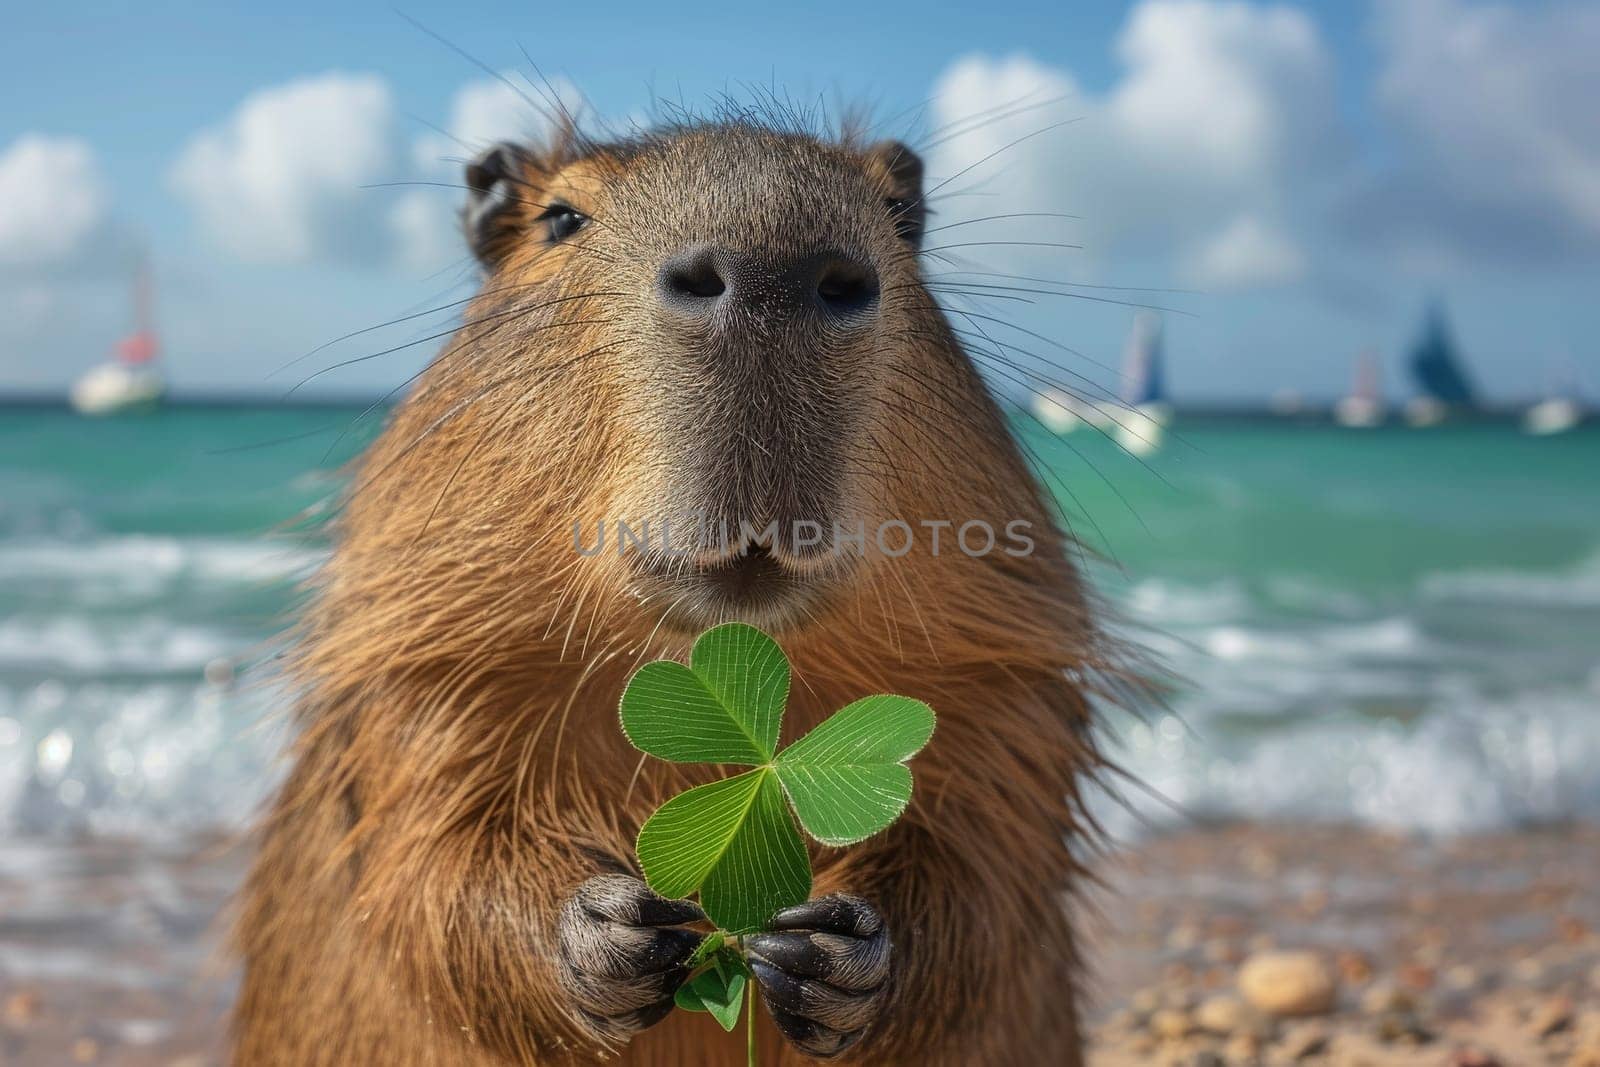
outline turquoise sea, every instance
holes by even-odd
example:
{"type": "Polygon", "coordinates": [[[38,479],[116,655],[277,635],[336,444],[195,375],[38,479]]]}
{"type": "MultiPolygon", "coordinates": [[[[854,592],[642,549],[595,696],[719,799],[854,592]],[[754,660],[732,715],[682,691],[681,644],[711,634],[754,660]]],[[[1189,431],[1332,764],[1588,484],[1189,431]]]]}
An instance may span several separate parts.
{"type": "MultiPolygon", "coordinates": [[[[1348,820],[1452,833],[1513,823],[1600,815],[1600,431],[1536,440],[1500,424],[1361,432],[1260,421],[1178,421],[1159,454],[1136,460],[1090,432],[1057,438],[1019,422],[1095,559],[1096,582],[1132,632],[1184,679],[1168,713],[1107,723],[1125,764],[1167,800],[1130,792],[1137,820],[1244,815],[1348,820]]],[[[377,427],[358,409],[188,409],[97,422],[47,410],[0,409],[0,835],[128,834],[157,837],[240,823],[270,785],[281,740],[271,689],[253,681],[295,605],[294,582],[316,566],[326,546],[282,526],[337,488],[337,468],[377,427]]]]}

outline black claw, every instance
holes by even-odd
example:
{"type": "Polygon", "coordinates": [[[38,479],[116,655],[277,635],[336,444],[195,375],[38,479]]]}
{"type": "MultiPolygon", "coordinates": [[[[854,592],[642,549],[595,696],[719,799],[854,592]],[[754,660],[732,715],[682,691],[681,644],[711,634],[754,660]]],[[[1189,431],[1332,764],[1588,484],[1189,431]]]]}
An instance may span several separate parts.
{"type": "Polygon", "coordinates": [[[793,1014],[806,1017],[825,1029],[847,1032],[863,1029],[870,1024],[878,1012],[880,1001],[874,992],[855,992],[838,988],[823,982],[799,979],[755,958],[748,963],[770,1002],[793,1014]]]}
{"type": "Polygon", "coordinates": [[[808,1014],[803,981],[757,958],[747,958],[747,962],[769,1005],[775,1004],[790,1012],[798,1014],[808,1014]]]}
{"type": "Polygon", "coordinates": [[[650,977],[655,977],[654,988],[671,1000],[677,990],[688,976],[690,970],[684,963],[650,977]]]}
{"type": "Polygon", "coordinates": [[[702,920],[706,917],[697,904],[686,900],[670,900],[653,893],[644,883],[625,875],[604,875],[592,879],[580,887],[578,896],[585,911],[600,919],[640,926],[674,926],[702,920]]]}
{"type": "Polygon", "coordinates": [[[671,1012],[675,1005],[674,999],[670,997],[661,1001],[636,1010],[624,1017],[631,1028],[636,1031],[647,1028],[661,1021],[671,1012]]]}
{"type": "Polygon", "coordinates": [[[783,933],[779,934],[766,933],[746,937],[743,943],[748,952],[755,957],[792,974],[823,980],[829,979],[834,969],[833,956],[824,950],[806,934],[783,933]]]}
{"type": "Polygon", "coordinates": [[[805,1018],[775,1007],[768,1001],[768,1010],[781,1033],[801,1051],[815,1058],[828,1058],[838,1055],[853,1045],[861,1038],[863,1031],[842,1032],[829,1029],[805,1018]]]}
{"type": "Polygon", "coordinates": [[[882,929],[882,923],[876,912],[867,902],[855,897],[844,895],[829,895],[780,911],[769,925],[770,930],[817,930],[867,938],[882,929]]]}
{"type": "Polygon", "coordinates": [[[746,939],[746,947],[754,955],[791,974],[824,982],[848,992],[866,992],[879,988],[888,977],[891,950],[889,942],[882,932],[868,939],[858,939],[835,934],[805,931],[760,934],[746,939]]]}
{"type": "Polygon", "coordinates": [[[774,1021],[781,1033],[793,1043],[804,1046],[814,1040],[821,1027],[813,1021],[774,1005],[763,988],[763,999],[774,1021]]]}
{"type": "Polygon", "coordinates": [[[646,946],[634,956],[634,972],[641,974],[654,974],[684,965],[703,939],[701,935],[692,931],[673,928],[665,928],[653,931],[646,946]]]}
{"type": "Polygon", "coordinates": [[[705,920],[706,916],[698,904],[687,900],[671,900],[657,896],[652,893],[650,897],[639,901],[636,923],[641,925],[660,926],[676,926],[705,920]]]}

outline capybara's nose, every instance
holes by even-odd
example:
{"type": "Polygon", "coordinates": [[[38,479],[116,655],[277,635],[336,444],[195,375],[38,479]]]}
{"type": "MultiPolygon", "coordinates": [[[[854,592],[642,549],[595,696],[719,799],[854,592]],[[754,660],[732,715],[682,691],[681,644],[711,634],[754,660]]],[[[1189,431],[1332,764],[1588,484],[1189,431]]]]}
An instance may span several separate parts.
{"type": "Polygon", "coordinates": [[[831,326],[847,326],[865,321],[876,311],[879,294],[878,274],[869,262],[829,249],[793,256],[730,249],[702,243],[678,251],[663,263],[657,277],[657,295],[664,306],[680,317],[708,322],[745,315],[792,318],[798,316],[814,317],[831,326]]]}

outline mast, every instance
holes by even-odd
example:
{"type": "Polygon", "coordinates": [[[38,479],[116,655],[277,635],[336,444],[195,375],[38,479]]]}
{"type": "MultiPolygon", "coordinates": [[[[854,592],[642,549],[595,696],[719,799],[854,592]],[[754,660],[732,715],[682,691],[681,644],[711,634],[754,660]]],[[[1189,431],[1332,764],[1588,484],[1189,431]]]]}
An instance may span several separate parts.
{"type": "Polygon", "coordinates": [[[147,260],[141,259],[135,274],[133,285],[133,308],[134,330],[119,341],[116,347],[117,361],[128,366],[139,366],[153,362],[159,351],[158,341],[153,322],[153,285],[147,260]]]}
{"type": "Polygon", "coordinates": [[[1380,374],[1376,355],[1369,349],[1361,352],[1357,358],[1351,395],[1366,401],[1377,402],[1380,394],[1380,374]]]}

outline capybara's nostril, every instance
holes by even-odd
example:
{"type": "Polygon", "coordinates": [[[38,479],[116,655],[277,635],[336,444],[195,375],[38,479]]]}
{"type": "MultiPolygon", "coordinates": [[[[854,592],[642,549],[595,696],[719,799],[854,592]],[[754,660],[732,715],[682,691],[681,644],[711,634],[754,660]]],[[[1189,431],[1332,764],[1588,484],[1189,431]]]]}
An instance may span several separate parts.
{"type": "Polygon", "coordinates": [[[661,268],[657,280],[658,292],[662,300],[672,306],[697,314],[708,314],[726,291],[728,286],[718,262],[719,256],[714,248],[702,245],[685,249],[668,258],[661,268]]]}
{"type": "Polygon", "coordinates": [[[822,307],[831,314],[845,316],[855,315],[869,309],[876,303],[879,293],[878,275],[869,263],[842,256],[829,256],[822,260],[815,284],[815,293],[822,307]]]}
{"type": "Polygon", "coordinates": [[[780,319],[793,322],[812,317],[830,328],[859,324],[876,305],[880,291],[877,273],[870,264],[831,248],[797,256],[760,250],[735,249],[712,244],[698,244],[678,250],[662,263],[656,281],[658,299],[667,307],[685,318],[707,322],[716,319],[724,328],[735,329],[761,319],[780,319]]]}

